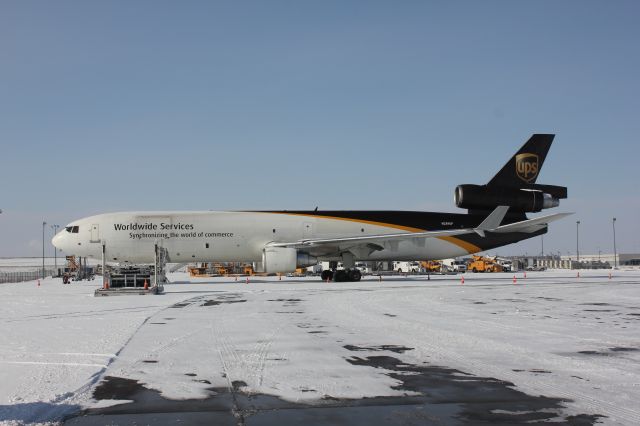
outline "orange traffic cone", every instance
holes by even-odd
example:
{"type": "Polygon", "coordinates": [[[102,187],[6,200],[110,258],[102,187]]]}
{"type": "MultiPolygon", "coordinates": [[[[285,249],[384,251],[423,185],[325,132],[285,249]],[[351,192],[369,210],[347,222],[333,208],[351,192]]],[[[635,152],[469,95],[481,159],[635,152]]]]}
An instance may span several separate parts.
{"type": "Polygon", "coordinates": [[[526,271],[525,270],[524,275],[525,280],[527,276],[526,271]]]}
{"type": "Polygon", "coordinates": [[[249,278],[247,275],[246,280],[246,284],[249,284],[249,278]]]}
{"type": "Polygon", "coordinates": [[[149,286],[147,281],[145,278],[144,283],[144,289],[147,290],[148,290],[149,286]]]}
{"type": "Polygon", "coordinates": [[[610,271],[609,273],[609,280],[613,279],[612,278],[612,275],[610,271]]]}
{"type": "Polygon", "coordinates": [[[513,279],[513,284],[516,284],[517,282],[516,276],[514,274],[513,279]]]}
{"type": "Polygon", "coordinates": [[[464,276],[461,276],[461,282],[460,280],[461,285],[463,285],[465,281],[464,276]]]}
{"type": "Polygon", "coordinates": [[[109,289],[109,285],[107,280],[105,280],[103,286],[104,289],[109,289]]]}

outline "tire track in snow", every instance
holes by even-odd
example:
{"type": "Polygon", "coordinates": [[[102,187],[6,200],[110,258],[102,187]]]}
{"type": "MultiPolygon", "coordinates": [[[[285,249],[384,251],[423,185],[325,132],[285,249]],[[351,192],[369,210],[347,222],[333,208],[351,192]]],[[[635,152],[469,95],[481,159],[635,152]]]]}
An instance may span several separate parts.
{"type": "Polygon", "coordinates": [[[214,339],[214,343],[218,348],[218,352],[231,388],[233,382],[232,378],[243,379],[249,387],[258,388],[262,386],[264,379],[264,373],[266,365],[266,360],[270,352],[274,337],[280,332],[284,325],[271,324],[270,332],[263,336],[252,346],[250,350],[245,351],[246,355],[242,357],[239,353],[240,351],[229,336],[229,328],[227,319],[232,315],[227,315],[226,311],[231,308],[224,304],[220,304],[217,313],[219,318],[211,324],[214,339]]]}
{"type": "Polygon", "coordinates": [[[33,410],[27,419],[23,419],[26,423],[57,422],[73,414],[68,408],[60,408],[65,405],[72,406],[75,404],[80,405],[90,399],[90,394],[97,383],[101,380],[111,364],[117,359],[119,355],[148,321],[157,312],[144,319],[128,338],[102,368],[92,375],[88,381],[74,390],[63,394],[49,401],[50,406],[45,406],[40,409],[33,410]]]}
{"type": "MultiPolygon", "coordinates": [[[[116,361],[122,352],[149,321],[153,317],[171,308],[173,305],[167,306],[162,304],[161,308],[147,316],[135,329],[115,353],[111,355],[107,362],[83,384],[74,390],[63,394],[49,401],[51,406],[31,411],[29,418],[24,421],[28,423],[45,422],[57,422],[73,414],[66,409],[61,409],[60,406],[65,405],[71,406],[75,404],[79,405],[90,400],[95,385],[101,381],[111,365],[116,361]]],[[[139,306],[132,309],[123,308],[116,311],[135,312],[148,310],[155,306],[148,306],[141,310],[139,306]]],[[[111,312],[116,310],[106,310],[103,312],[111,312]]]]}

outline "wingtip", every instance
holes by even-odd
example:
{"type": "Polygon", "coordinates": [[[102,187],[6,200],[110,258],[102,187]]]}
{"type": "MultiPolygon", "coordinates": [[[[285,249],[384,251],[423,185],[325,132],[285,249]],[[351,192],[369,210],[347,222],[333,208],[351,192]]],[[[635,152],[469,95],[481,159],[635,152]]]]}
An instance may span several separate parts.
{"type": "Polygon", "coordinates": [[[490,231],[499,227],[506,214],[509,209],[509,206],[497,206],[485,219],[485,220],[473,230],[483,237],[484,232],[482,234],[478,231],[490,231]]]}

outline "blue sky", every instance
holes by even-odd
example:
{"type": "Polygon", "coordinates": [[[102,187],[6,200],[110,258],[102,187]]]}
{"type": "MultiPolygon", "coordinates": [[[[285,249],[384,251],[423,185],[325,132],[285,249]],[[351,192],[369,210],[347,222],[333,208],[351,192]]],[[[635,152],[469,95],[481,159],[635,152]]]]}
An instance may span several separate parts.
{"type": "MultiPolygon", "coordinates": [[[[41,254],[41,220],[63,225],[77,218],[106,211],[172,209],[389,209],[457,211],[452,200],[457,183],[485,183],[533,132],[558,134],[537,182],[569,186],[569,196],[556,211],[574,211],[577,215],[554,224],[545,239],[545,251],[575,252],[575,220],[581,220],[581,252],[612,252],[611,217],[617,216],[618,251],[640,253],[640,191],[638,184],[640,117],[640,48],[639,3],[634,1],[425,2],[329,1],[165,1],[5,1],[0,3],[0,209],[0,257],[41,254]]],[[[499,250],[502,254],[540,251],[539,238],[499,250]]]]}

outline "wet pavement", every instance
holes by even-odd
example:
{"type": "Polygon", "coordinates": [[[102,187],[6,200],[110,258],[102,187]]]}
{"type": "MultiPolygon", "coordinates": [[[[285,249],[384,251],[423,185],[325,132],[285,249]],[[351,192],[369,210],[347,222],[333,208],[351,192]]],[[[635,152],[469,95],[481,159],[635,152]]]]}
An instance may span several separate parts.
{"type": "MultiPolygon", "coordinates": [[[[124,425],[157,424],[222,425],[274,425],[303,423],[317,425],[466,425],[479,424],[524,425],[553,423],[560,425],[593,425],[600,416],[590,415],[563,416],[563,399],[528,395],[513,388],[513,383],[490,378],[474,376],[457,370],[427,365],[409,365],[387,354],[363,357],[355,356],[345,359],[351,364],[385,370],[388,375],[400,383],[394,388],[406,392],[404,396],[355,399],[341,399],[326,395],[313,404],[304,404],[287,401],[273,396],[243,392],[245,383],[240,381],[232,382],[228,388],[209,388],[211,396],[205,399],[173,400],[164,398],[157,391],[146,388],[136,380],[108,376],[95,388],[93,396],[98,401],[128,400],[133,401],[104,408],[89,409],[66,421],[64,425],[124,425]]],[[[362,351],[403,352],[412,348],[391,345],[364,348],[346,344],[347,349],[356,353],[362,351]]],[[[186,374],[201,382],[195,374],[186,374]]]]}

